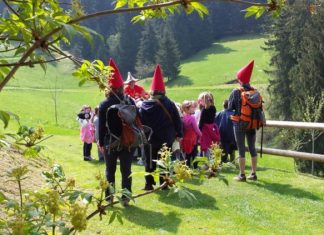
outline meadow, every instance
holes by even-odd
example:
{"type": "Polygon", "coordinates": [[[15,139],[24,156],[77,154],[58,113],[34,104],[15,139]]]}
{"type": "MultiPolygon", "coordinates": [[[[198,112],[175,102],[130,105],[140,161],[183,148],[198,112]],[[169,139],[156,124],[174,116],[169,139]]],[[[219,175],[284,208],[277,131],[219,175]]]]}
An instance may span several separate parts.
{"type": "MultiPolygon", "coordinates": [[[[235,167],[225,167],[222,172],[229,181],[228,186],[216,179],[212,179],[201,182],[195,179],[184,184],[198,199],[192,203],[180,199],[175,195],[168,195],[167,191],[158,192],[138,199],[127,208],[121,208],[124,224],[120,225],[117,221],[109,225],[107,216],[100,222],[98,217],[88,222],[89,229],[81,234],[106,234],[110,233],[123,234],[322,234],[324,221],[324,179],[296,173],[293,159],[265,155],[259,161],[258,174],[259,180],[255,182],[242,183],[231,181],[238,171],[235,167]]],[[[79,88],[77,79],[72,77],[73,64],[68,62],[60,62],[54,65],[49,65],[46,74],[38,67],[21,69],[0,95],[0,110],[8,110],[20,116],[21,123],[34,126],[39,124],[44,126],[46,133],[55,135],[45,142],[46,148],[42,153],[52,163],[60,163],[64,168],[67,176],[75,178],[79,187],[93,192],[97,184],[94,175],[99,171],[103,173],[105,168],[104,164],[97,161],[84,162],[82,158],[82,144],[79,138],[79,127],[75,117],[84,103],[95,107],[104,97],[92,83],[79,88]],[[55,124],[53,96],[57,91],[58,117],[58,125],[55,124]]],[[[180,79],[167,83],[167,96],[180,103],[185,99],[196,99],[200,92],[207,90],[214,92],[217,110],[222,110],[222,102],[237,85],[233,83],[236,71],[255,58],[255,67],[252,80],[265,93],[269,78],[264,71],[268,69],[270,55],[260,48],[264,43],[265,39],[261,37],[248,36],[241,38],[232,38],[214,43],[212,47],[202,51],[190,59],[182,61],[180,79]]],[[[144,180],[141,176],[133,176],[133,194],[143,193],[144,180]]],[[[12,120],[7,131],[16,131],[17,124],[12,120]]],[[[145,170],[134,162],[133,173],[145,170]]],[[[147,89],[150,85],[150,78],[141,82],[147,89]]],[[[117,169],[117,187],[120,187],[120,174],[117,169]]],[[[94,145],[92,152],[96,159],[96,149],[94,145]]]]}

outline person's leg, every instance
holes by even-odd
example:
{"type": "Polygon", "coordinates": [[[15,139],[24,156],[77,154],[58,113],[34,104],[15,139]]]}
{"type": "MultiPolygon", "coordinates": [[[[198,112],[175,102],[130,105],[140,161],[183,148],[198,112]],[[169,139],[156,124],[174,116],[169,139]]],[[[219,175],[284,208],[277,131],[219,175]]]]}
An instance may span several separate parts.
{"type": "Polygon", "coordinates": [[[83,142],[83,156],[86,157],[87,155],[86,156],[86,151],[87,145],[86,147],[87,143],[85,142],[83,142]]]}
{"type": "MultiPolygon", "coordinates": [[[[145,148],[145,171],[149,173],[154,172],[156,169],[156,162],[152,160],[157,160],[157,159],[159,148],[154,147],[151,145],[146,145],[145,148]]],[[[151,190],[155,189],[152,186],[156,184],[152,175],[146,175],[145,178],[145,185],[144,190],[151,190]]]]}
{"type": "Polygon", "coordinates": [[[91,154],[91,150],[92,144],[87,144],[89,143],[84,142],[84,160],[90,161],[91,159],[92,161],[90,154],[91,154]]]}
{"type": "Polygon", "coordinates": [[[234,134],[238,149],[239,153],[239,162],[240,174],[239,176],[234,178],[236,180],[241,181],[245,181],[246,177],[245,176],[245,131],[240,129],[241,128],[237,125],[234,125],[234,134]]]}
{"type": "Polygon", "coordinates": [[[128,177],[131,175],[131,168],[133,157],[133,150],[129,151],[128,149],[124,148],[118,153],[120,162],[120,170],[122,178],[122,184],[121,182],[122,189],[126,188],[131,192],[132,192],[131,188],[132,184],[132,177],[128,177]]]}
{"type": "MultiPolygon", "coordinates": [[[[115,175],[117,163],[117,152],[112,150],[111,150],[109,154],[107,150],[105,150],[105,155],[106,173],[106,178],[109,183],[114,187],[115,185],[115,175]]],[[[107,189],[106,192],[106,197],[109,196],[109,189],[107,189]]]]}
{"type": "Polygon", "coordinates": [[[246,133],[248,146],[250,154],[251,154],[251,173],[248,179],[255,180],[257,179],[256,173],[257,165],[257,153],[255,148],[256,136],[256,130],[254,129],[255,130],[251,130],[246,133]]]}

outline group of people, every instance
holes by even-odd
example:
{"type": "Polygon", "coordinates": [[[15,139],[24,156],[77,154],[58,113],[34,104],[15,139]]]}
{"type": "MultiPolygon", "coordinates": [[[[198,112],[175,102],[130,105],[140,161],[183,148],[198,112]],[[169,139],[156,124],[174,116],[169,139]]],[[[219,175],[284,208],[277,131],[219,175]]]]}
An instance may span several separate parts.
{"type": "MultiPolygon", "coordinates": [[[[167,97],[161,67],[157,64],[153,77],[150,93],[146,92],[142,87],[136,84],[137,80],[129,72],[127,80],[123,81],[122,76],[114,61],[110,58],[109,65],[114,69],[108,84],[110,88],[105,98],[95,110],[94,115],[90,114],[90,118],[85,117],[87,113],[92,113],[88,106],[84,106],[78,117],[81,124],[81,138],[84,143],[84,160],[92,160],[90,155],[91,143],[95,141],[98,145],[99,160],[104,160],[106,164],[106,178],[111,185],[115,186],[115,175],[118,157],[120,162],[120,169],[122,177],[122,188],[127,188],[131,193],[132,189],[131,166],[135,149],[115,144],[121,137],[125,123],[120,117],[118,110],[107,113],[111,108],[122,104],[135,105],[142,125],[148,126],[152,130],[152,134],[148,140],[149,144],[144,146],[142,153],[145,155],[144,162],[146,172],[152,172],[156,170],[156,161],[159,157],[159,152],[164,144],[174,151],[178,151],[190,168],[192,160],[198,155],[210,157],[210,148],[213,143],[219,143],[223,150],[222,162],[226,162],[229,154],[231,162],[235,159],[234,150],[238,147],[239,157],[240,173],[235,179],[236,181],[257,180],[256,171],[257,155],[255,150],[256,130],[251,128],[247,130],[240,120],[234,118],[240,116],[240,95],[241,89],[255,89],[249,83],[253,68],[254,60],[237,72],[237,78],[240,85],[240,89],[234,89],[228,100],[224,100],[224,110],[216,113],[213,95],[209,92],[202,92],[196,101],[185,100],[182,104],[177,104],[167,97]],[[245,135],[247,139],[252,159],[252,171],[249,177],[245,177],[245,135]]],[[[148,174],[145,178],[144,190],[153,190],[156,183],[152,175],[148,174]]],[[[161,175],[158,183],[163,184],[164,179],[161,175]]],[[[127,197],[123,198],[125,205],[129,204],[127,197]]],[[[106,189],[106,199],[110,194],[109,189],[106,189]]],[[[198,167],[194,163],[192,167],[198,167]]]]}

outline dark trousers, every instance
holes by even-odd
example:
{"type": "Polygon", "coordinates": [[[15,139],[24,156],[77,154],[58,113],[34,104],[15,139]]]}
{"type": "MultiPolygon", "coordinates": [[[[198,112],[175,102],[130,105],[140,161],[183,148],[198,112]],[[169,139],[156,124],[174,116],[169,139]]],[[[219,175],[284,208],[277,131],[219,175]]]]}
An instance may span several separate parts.
{"type": "Polygon", "coordinates": [[[132,172],[131,171],[131,167],[133,156],[133,150],[129,151],[128,149],[124,148],[123,148],[119,151],[115,150],[111,150],[109,155],[107,149],[105,152],[106,174],[107,181],[112,184],[115,185],[115,174],[117,166],[117,158],[119,158],[120,162],[120,170],[122,178],[122,180],[121,185],[122,189],[126,188],[131,192],[132,181],[132,177],[129,177],[132,172]]]}
{"type": "MultiPolygon", "coordinates": [[[[186,164],[189,167],[191,167],[191,163],[195,158],[198,154],[198,145],[195,145],[191,153],[189,154],[185,154],[186,164]]],[[[197,162],[194,163],[194,168],[197,168],[197,162]]]]}
{"type": "Polygon", "coordinates": [[[86,157],[90,157],[91,155],[92,143],[88,144],[89,143],[84,142],[83,149],[83,156],[86,157]]]}
{"type": "MultiPolygon", "coordinates": [[[[156,162],[152,160],[158,160],[160,157],[158,153],[162,147],[163,146],[146,145],[145,148],[145,157],[146,155],[145,162],[145,171],[149,173],[153,172],[156,170],[157,166],[156,162]]],[[[157,183],[154,181],[154,177],[151,175],[147,175],[146,177],[145,175],[146,185],[154,185],[157,183]]],[[[163,175],[161,174],[159,179],[160,183],[160,185],[164,183],[163,175]]]]}

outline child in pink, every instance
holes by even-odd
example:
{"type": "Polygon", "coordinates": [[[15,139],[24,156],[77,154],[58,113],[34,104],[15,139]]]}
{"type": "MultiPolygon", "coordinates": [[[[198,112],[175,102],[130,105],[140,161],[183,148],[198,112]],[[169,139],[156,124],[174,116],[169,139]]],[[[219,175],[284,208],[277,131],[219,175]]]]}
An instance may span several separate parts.
{"type": "Polygon", "coordinates": [[[94,115],[91,112],[91,107],[86,105],[81,109],[81,111],[78,115],[78,120],[81,125],[80,132],[80,137],[83,143],[83,153],[84,159],[85,161],[89,161],[93,160],[91,156],[92,143],[95,141],[95,127],[93,123],[93,119],[94,115]]]}
{"type": "Polygon", "coordinates": [[[181,108],[182,108],[183,115],[182,119],[183,125],[183,129],[184,135],[182,140],[181,143],[182,150],[185,155],[186,159],[186,163],[190,168],[191,162],[195,157],[196,155],[195,147],[197,143],[198,138],[201,137],[201,132],[198,127],[195,117],[191,114],[193,113],[195,108],[194,103],[195,102],[189,101],[184,101],[181,108]]]}
{"type": "Polygon", "coordinates": [[[214,122],[216,113],[216,109],[214,105],[214,101],[213,96],[210,92],[205,92],[200,95],[203,97],[201,101],[202,101],[203,108],[201,112],[199,124],[199,128],[202,132],[202,136],[200,140],[201,151],[203,155],[209,158],[210,158],[211,154],[210,152],[210,148],[213,143],[219,143],[220,139],[220,135],[218,127],[214,122]]]}

